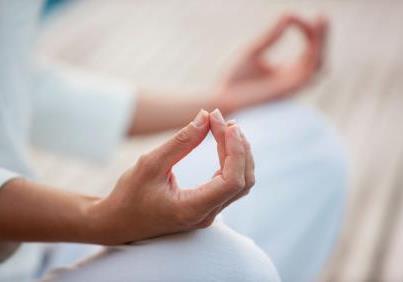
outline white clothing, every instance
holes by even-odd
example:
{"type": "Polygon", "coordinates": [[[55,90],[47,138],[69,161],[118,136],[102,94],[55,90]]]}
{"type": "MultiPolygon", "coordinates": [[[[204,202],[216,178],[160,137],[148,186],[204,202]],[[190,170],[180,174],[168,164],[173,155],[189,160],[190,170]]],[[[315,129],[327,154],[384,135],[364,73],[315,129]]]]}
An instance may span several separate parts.
{"type": "Polygon", "coordinates": [[[129,117],[133,114],[135,102],[134,90],[122,83],[104,79],[96,79],[87,74],[71,70],[65,67],[55,70],[51,67],[34,68],[31,57],[34,41],[35,29],[42,1],[36,0],[16,1],[0,0],[0,165],[0,187],[11,178],[18,174],[29,176],[33,175],[29,165],[29,158],[27,154],[27,146],[31,143],[55,151],[60,151],[67,154],[73,154],[98,160],[107,157],[116,147],[123,137],[128,125],[129,117]]]}
{"type": "MultiPolygon", "coordinates": [[[[255,192],[229,209],[224,215],[224,219],[231,227],[254,240],[266,253],[271,255],[285,281],[310,281],[319,271],[337,233],[343,201],[345,180],[344,161],[340,155],[341,151],[334,136],[320,116],[307,109],[288,102],[284,102],[254,109],[239,115],[238,120],[255,148],[257,181],[255,192]]],[[[37,17],[42,0],[0,0],[0,185],[17,176],[32,177],[26,147],[31,143],[53,150],[102,160],[114,149],[121,139],[134,109],[135,99],[130,87],[107,80],[95,80],[86,75],[64,70],[50,68],[35,70],[30,62],[37,17]]],[[[172,277],[173,281],[180,281],[181,277],[187,277],[193,281],[238,281],[274,281],[278,278],[269,259],[247,239],[220,223],[206,230],[160,238],[144,244],[126,247],[118,252],[111,251],[60,275],[60,279],[68,280],[73,277],[83,281],[104,279],[108,281],[134,280],[139,281],[154,281],[159,278],[172,277]]],[[[217,154],[210,149],[203,152],[204,145],[177,168],[179,180],[188,184],[210,175],[211,159],[217,154]],[[200,174],[191,173],[197,168],[200,174]]]]}
{"type": "Polygon", "coordinates": [[[72,268],[60,269],[46,276],[42,281],[96,281],[100,282],[121,281],[150,281],[183,282],[193,281],[197,282],[214,281],[271,282],[280,281],[277,273],[271,262],[263,251],[250,240],[227,227],[223,223],[217,222],[207,229],[167,236],[142,242],[129,246],[109,247],[72,268]]]}

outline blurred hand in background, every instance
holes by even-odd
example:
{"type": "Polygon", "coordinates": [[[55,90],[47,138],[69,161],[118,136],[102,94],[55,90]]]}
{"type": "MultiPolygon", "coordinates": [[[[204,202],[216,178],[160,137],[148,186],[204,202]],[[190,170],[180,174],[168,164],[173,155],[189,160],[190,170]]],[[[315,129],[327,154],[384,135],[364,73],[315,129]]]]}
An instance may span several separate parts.
{"type": "Polygon", "coordinates": [[[287,15],[280,18],[277,24],[265,34],[254,42],[241,57],[238,62],[229,72],[223,81],[219,86],[219,96],[225,112],[235,112],[245,107],[261,104],[277,98],[283,98],[291,95],[308,84],[321,67],[327,30],[327,20],[320,16],[316,20],[308,21],[294,15],[287,15]],[[272,63],[265,58],[265,53],[270,52],[273,46],[280,41],[287,30],[293,27],[299,29],[303,35],[306,42],[306,46],[299,58],[290,64],[285,63],[276,65],[272,63]]]}
{"type": "Polygon", "coordinates": [[[135,134],[152,133],[182,126],[197,112],[201,109],[211,111],[216,108],[220,109],[224,116],[238,112],[246,108],[270,102],[275,99],[284,98],[294,94],[309,83],[322,65],[325,41],[327,30],[327,22],[325,18],[319,16],[316,20],[308,21],[294,15],[287,15],[280,18],[277,24],[265,34],[250,45],[235,65],[213,91],[204,95],[188,95],[192,97],[173,95],[154,95],[153,91],[140,90],[137,99],[137,106],[133,122],[128,132],[130,136],[135,134]],[[303,35],[306,42],[306,46],[299,58],[290,64],[283,63],[277,65],[266,61],[265,53],[281,40],[286,31],[292,27],[296,27],[303,35]]]}

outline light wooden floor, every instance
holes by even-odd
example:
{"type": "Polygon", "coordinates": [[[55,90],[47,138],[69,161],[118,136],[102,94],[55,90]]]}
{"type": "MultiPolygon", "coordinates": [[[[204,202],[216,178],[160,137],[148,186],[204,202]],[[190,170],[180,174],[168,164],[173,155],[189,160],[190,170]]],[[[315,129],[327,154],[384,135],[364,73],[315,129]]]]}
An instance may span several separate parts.
{"type": "MultiPolygon", "coordinates": [[[[312,15],[321,11],[330,17],[332,24],[327,66],[317,85],[305,91],[301,102],[313,104],[323,110],[339,129],[351,157],[351,179],[349,199],[343,231],[332,257],[322,275],[322,281],[403,281],[403,191],[403,1],[396,0],[382,1],[340,1],[336,0],[320,1],[303,1],[299,0],[277,1],[260,0],[194,1],[176,0],[170,1],[88,0],[82,1],[65,11],[44,34],[41,50],[60,60],[126,79],[145,86],[152,86],[162,89],[176,89],[199,90],[208,88],[237,54],[241,47],[267,27],[284,11],[294,10],[306,15],[312,15]]],[[[140,138],[122,147],[113,162],[102,168],[72,160],[64,160],[48,155],[36,153],[41,173],[48,181],[72,190],[86,189],[95,193],[105,193],[123,169],[133,162],[138,154],[158,143],[163,135],[154,137],[140,138]],[[93,178],[83,177],[84,172],[92,174],[93,178]]],[[[277,54],[284,57],[299,46],[298,36],[291,33],[282,47],[277,50],[277,54]]]]}

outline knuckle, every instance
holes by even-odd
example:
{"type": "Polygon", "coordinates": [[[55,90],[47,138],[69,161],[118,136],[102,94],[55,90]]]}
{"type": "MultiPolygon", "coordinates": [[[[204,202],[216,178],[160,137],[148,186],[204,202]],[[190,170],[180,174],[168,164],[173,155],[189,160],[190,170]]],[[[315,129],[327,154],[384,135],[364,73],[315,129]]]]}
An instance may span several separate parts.
{"type": "Polygon", "coordinates": [[[245,186],[245,179],[242,177],[233,177],[227,181],[228,186],[230,186],[230,188],[237,190],[242,190],[245,186]]]}
{"type": "Polygon", "coordinates": [[[238,154],[239,157],[243,159],[246,159],[246,156],[247,154],[244,148],[240,148],[242,149],[239,149],[238,154]]]}
{"type": "Polygon", "coordinates": [[[186,128],[181,130],[176,134],[174,139],[177,144],[182,145],[187,145],[192,142],[192,137],[188,130],[187,131],[186,128]]]}
{"type": "Polygon", "coordinates": [[[149,154],[142,154],[138,159],[137,163],[139,167],[144,167],[148,165],[150,161],[150,157],[149,154]]]}
{"type": "Polygon", "coordinates": [[[157,172],[158,168],[158,166],[154,160],[154,158],[151,153],[147,153],[140,156],[137,162],[137,166],[140,171],[146,174],[152,174],[157,172]]]}
{"type": "Polygon", "coordinates": [[[211,217],[213,218],[210,218],[201,222],[198,226],[198,228],[203,229],[210,227],[214,221],[215,217],[211,217]]]}
{"type": "Polygon", "coordinates": [[[248,179],[247,188],[249,189],[255,185],[256,181],[255,176],[253,175],[248,179]]]}
{"type": "Polygon", "coordinates": [[[293,13],[289,12],[284,12],[282,16],[282,19],[283,23],[286,23],[292,20],[294,17],[293,13]]]}
{"type": "Polygon", "coordinates": [[[246,189],[242,194],[241,196],[243,197],[248,195],[250,193],[250,189],[246,189]]]}

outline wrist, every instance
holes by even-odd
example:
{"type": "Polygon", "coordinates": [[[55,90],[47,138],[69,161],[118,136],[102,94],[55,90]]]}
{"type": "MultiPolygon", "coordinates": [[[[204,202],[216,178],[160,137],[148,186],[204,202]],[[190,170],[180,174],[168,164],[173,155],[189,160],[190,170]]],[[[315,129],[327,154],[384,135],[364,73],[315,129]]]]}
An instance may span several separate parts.
{"type": "Polygon", "coordinates": [[[104,199],[96,199],[98,200],[87,201],[83,206],[83,213],[85,220],[84,220],[88,236],[87,240],[90,241],[87,243],[100,244],[108,244],[105,239],[105,237],[108,237],[106,233],[104,221],[105,221],[105,217],[104,213],[103,204],[104,199]]]}
{"type": "Polygon", "coordinates": [[[87,206],[86,215],[88,223],[88,229],[91,239],[91,243],[106,245],[114,245],[124,243],[116,236],[120,233],[117,225],[119,217],[115,215],[118,215],[112,210],[118,205],[111,204],[108,198],[103,198],[92,202],[87,206]]]}
{"type": "Polygon", "coordinates": [[[83,230],[82,237],[84,242],[94,244],[109,245],[113,244],[111,239],[112,235],[110,231],[111,227],[107,222],[107,211],[104,203],[106,199],[100,198],[96,198],[83,196],[81,199],[80,210],[81,218],[83,219],[81,222],[80,230],[83,230]]]}

